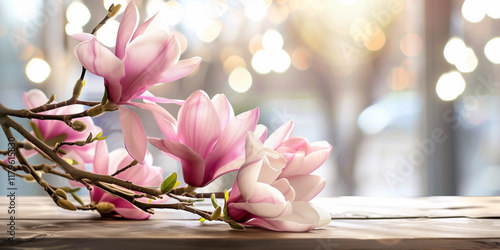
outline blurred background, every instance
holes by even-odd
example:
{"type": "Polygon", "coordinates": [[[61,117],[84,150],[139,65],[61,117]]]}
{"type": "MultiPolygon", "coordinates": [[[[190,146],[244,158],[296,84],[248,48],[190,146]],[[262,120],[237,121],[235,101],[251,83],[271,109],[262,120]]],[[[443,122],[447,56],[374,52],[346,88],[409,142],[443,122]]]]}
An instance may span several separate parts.
{"type": "MultiPolygon", "coordinates": [[[[490,0],[425,0],[155,0],[136,0],[143,21],[160,11],[164,27],[175,33],[182,46],[182,59],[198,55],[204,59],[196,73],[177,81],[156,86],[150,89],[155,95],[185,100],[194,90],[203,89],[211,96],[223,92],[233,105],[237,114],[258,106],[261,111],[260,123],[264,124],[272,131],[290,119],[295,119],[294,135],[307,137],[311,141],[327,140],[334,148],[329,159],[316,173],[327,179],[327,186],[321,195],[415,196],[438,195],[500,195],[500,154],[495,153],[500,145],[500,76],[498,72],[500,59],[500,1],[490,0]]],[[[69,98],[75,80],[79,77],[81,68],[73,52],[77,42],[68,35],[79,32],[89,32],[104,16],[110,3],[126,5],[128,1],[66,0],[18,0],[0,2],[0,101],[10,108],[23,108],[22,92],[37,87],[49,95],[55,93],[59,101],[69,98]]],[[[95,118],[108,137],[111,149],[123,146],[117,111],[95,118]]],[[[100,100],[103,93],[103,79],[88,72],[82,100],[100,100]]],[[[97,35],[99,41],[113,50],[121,14],[101,28],[97,35]]],[[[180,165],[150,146],[155,158],[155,165],[163,167],[166,172],[181,171],[180,165]]],[[[140,115],[149,135],[159,136],[160,132],[147,112],[136,110],[140,115]]],[[[40,187],[18,180],[16,184],[22,195],[44,194],[40,187]]],[[[6,192],[6,173],[1,171],[0,192],[6,192]]],[[[230,182],[223,180],[214,184],[221,189],[230,182]]],[[[178,107],[164,106],[175,115],[178,107]]],[[[0,145],[7,145],[6,139],[1,137],[0,145]]]]}

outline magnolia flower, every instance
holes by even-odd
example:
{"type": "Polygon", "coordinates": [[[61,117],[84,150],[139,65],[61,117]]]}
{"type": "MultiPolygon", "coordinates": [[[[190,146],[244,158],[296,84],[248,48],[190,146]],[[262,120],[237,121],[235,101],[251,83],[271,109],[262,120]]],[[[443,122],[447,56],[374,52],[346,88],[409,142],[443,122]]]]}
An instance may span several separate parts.
{"type": "MultiPolygon", "coordinates": [[[[125,149],[117,149],[108,154],[108,149],[105,141],[98,141],[96,148],[94,162],[92,169],[93,173],[104,175],[111,175],[129,164],[133,161],[125,149]]],[[[146,186],[160,186],[163,180],[162,177],[163,169],[152,165],[152,156],[148,152],[144,164],[138,164],[123,172],[122,172],[115,176],[117,178],[132,182],[137,185],[146,186]]],[[[127,219],[148,219],[150,214],[141,210],[122,198],[109,194],[98,188],[94,187],[90,192],[91,201],[96,203],[96,205],[110,203],[114,205],[114,210],[105,215],[116,213],[127,219]]],[[[141,198],[140,201],[147,202],[148,198],[141,198]]]]}
{"type": "Polygon", "coordinates": [[[208,184],[218,177],[231,171],[237,170],[244,161],[244,148],[246,132],[256,130],[259,113],[257,108],[235,116],[232,107],[224,95],[218,94],[210,100],[207,94],[200,89],[189,96],[180,109],[178,115],[178,121],[172,122],[156,114],[155,119],[167,139],[149,138],[150,143],[165,153],[180,161],[182,165],[184,179],[187,184],[194,187],[202,187],[208,184]]]}
{"type": "Polygon", "coordinates": [[[291,185],[297,192],[296,200],[309,201],[319,193],[324,187],[326,183],[324,178],[310,174],[324,163],[328,157],[332,149],[331,145],[325,141],[310,143],[306,138],[298,137],[292,137],[293,127],[293,121],[291,120],[280,127],[265,141],[264,145],[286,157],[286,166],[278,178],[287,178],[291,185]]]}
{"type": "MultiPolygon", "coordinates": [[[[92,119],[88,117],[73,119],[73,122],[77,120],[82,121],[87,125],[87,129],[83,132],[76,131],[62,121],[56,120],[47,120],[33,119],[32,121],[38,128],[43,139],[49,146],[55,146],[56,142],[60,142],[64,141],[69,142],[82,141],[86,140],[91,131],[94,136],[103,130],[97,126],[95,126],[92,119]]],[[[85,168],[85,163],[92,163],[94,158],[95,143],[91,143],[83,146],[72,146],[64,145],[60,147],[68,153],[63,157],[65,158],[71,159],[83,169],[85,168]]],[[[46,104],[49,100],[45,94],[39,89],[33,89],[23,94],[23,100],[27,108],[30,109],[46,104]]],[[[71,105],[43,112],[41,114],[61,115],[78,113],[83,111],[83,107],[79,105],[71,105]]],[[[31,156],[37,153],[35,150],[24,151],[26,156],[31,156]]]]}
{"type": "MultiPolygon", "coordinates": [[[[155,20],[156,15],[138,26],[139,13],[133,0],[127,7],[125,11],[119,27],[114,54],[97,41],[96,37],[89,34],[83,33],[72,36],[81,42],[75,49],[75,53],[80,62],[86,69],[94,74],[104,77],[104,83],[107,89],[109,101],[119,105],[131,105],[167,116],[166,111],[158,111],[158,108],[150,103],[144,103],[130,102],[134,99],[143,99],[155,102],[172,103],[177,103],[177,101],[153,96],[147,90],[155,84],[174,81],[190,74],[195,70],[201,61],[201,58],[197,57],[179,61],[181,51],[179,42],[174,35],[157,27],[155,20]]],[[[125,146],[133,158],[139,162],[143,162],[146,152],[147,140],[142,123],[136,114],[122,107],[119,107],[121,125],[124,136],[125,146]]]]}
{"type": "Polygon", "coordinates": [[[269,148],[265,147],[261,141],[249,131],[246,141],[246,161],[241,167],[237,175],[236,180],[227,203],[229,216],[234,220],[245,225],[255,226],[277,231],[294,231],[298,232],[311,230],[318,227],[326,226],[330,221],[330,217],[328,213],[312,204],[305,201],[304,197],[309,197],[317,194],[316,190],[306,190],[309,184],[303,182],[310,181],[305,179],[297,181],[294,186],[289,179],[280,177],[287,165],[287,159],[279,153],[269,148]]]}

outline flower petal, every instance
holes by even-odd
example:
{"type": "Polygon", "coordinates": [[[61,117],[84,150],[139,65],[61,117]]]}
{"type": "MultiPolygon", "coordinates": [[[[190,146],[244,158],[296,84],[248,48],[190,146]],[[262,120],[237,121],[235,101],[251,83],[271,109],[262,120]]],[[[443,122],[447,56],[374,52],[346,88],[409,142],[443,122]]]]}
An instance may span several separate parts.
{"type": "Polygon", "coordinates": [[[259,109],[258,108],[245,112],[233,118],[224,129],[217,142],[206,159],[207,165],[207,171],[214,173],[219,168],[239,158],[244,159],[245,147],[245,139],[247,135],[247,131],[254,131],[257,124],[259,116],[259,109]]]}
{"type": "Polygon", "coordinates": [[[289,202],[281,203],[276,204],[270,203],[232,203],[228,204],[228,209],[234,209],[243,210],[248,212],[259,217],[263,217],[274,218],[290,212],[292,208],[290,201],[289,202]]]}
{"type": "Polygon", "coordinates": [[[123,133],[124,138],[124,142],[127,150],[133,158],[139,162],[143,164],[146,153],[147,145],[147,140],[145,131],[138,115],[131,111],[121,107],[119,107],[120,117],[120,121],[123,133]]]}
{"type": "Polygon", "coordinates": [[[135,97],[138,99],[142,99],[153,102],[158,103],[173,104],[182,105],[184,102],[184,100],[172,99],[165,98],[161,97],[157,97],[150,93],[149,91],[145,91],[142,95],[135,97]]]}
{"type": "Polygon", "coordinates": [[[164,73],[159,81],[160,83],[171,82],[179,79],[189,75],[193,72],[194,72],[201,62],[203,60],[199,57],[194,57],[192,58],[186,59],[178,61],[174,66],[164,73]]]}
{"type": "Polygon", "coordinates": [[[94,162],[92,166],[92,172],[98,174],[104,175],[108,175],[109,154],[107,145],[106,141],[102,140],[103,141],[98,141],[96,142],[94,162]]]}
{"type": "Polygon", "coordinates": [[[295,197],[295,201],[309,201],[318,195],[324,188],[326,184],[325,179],[319,176],[313,175],[303,175],[301,176],[296,176],[287,178],[290,184],[295,191],[296,196],[295,197]]]}
{"type": "Polygon", "coordinates": [[[133,41],[137,36],[141,35],[147,30],[151,23],[155,21],[157,16],[157,13],[151,17],[138,26],[131,38],[130,41],[133,41]]]}
{"type": "Polygon", "coordinates": [[[154,114],[161,116],[175,125],[177,125],[177,122],[173,116],[166,110],[162,107],[154,103],[146,103],[131,102],[127,102],[122,104],[128,105],[135,106],[145,110],[148,110],[154,114]]]}
{"type": "Polygon", "coordinates": [[[124,217],[122,218],[138,220],[148,219],[152,215],[148,213],[141,210],[122,198],[117,197],[113,197],[110,195],[106,193],[99,202],[107,202],[111,203],[115,205],[115,207],[114,211],[124,217]]]}
{"type": "Polygon", "coordinates": [[[80,43],[75,48],[75,53],[78,59],[83,66],[92,73],[105,78],[109,93],[109,100],[116,101],[119,99],[121,91],[120,79],[125,75],[125,68],[123,62],[119,59],[110,51],[98,42],[95,37],[90,40],[80,43]]]}
{"type": "Polygon", "coordinates": [[[153,138],[149,138],[149,142],[156,147],[162,151],[173,155],[177,157],[181,160],[183,170],[183,174],[185,182],[191,186],[200,187],[204,185],[203,180],[205,170],[204,167],[204,161],[197,153],[187,146],[183,144],[176,142],[163,139],[153,138]]]}
{"type": "Polygon", "coordinates": [[[139,96],[151,86],[157,83],[161,82],[161,78],[164,73],[177,63],[180,55],[180,46],[174,35],[161,30],[156,32],[144,34],[133,40],[126,48],[126,54],[123,60],[127,77],[122,80],[121,84],[123,87],[121,101],[127,101],[139,96]]]}
{"type": "Polygon", "coordinates": [[[231,105],[224,94],[217,94],[211,100],[213,104],[219,115],[219,117],[221,121],[222,127],[226,127],[226,126],[229,122],[235,115],[234,116],[234,111],[231,105]]]}
{"type": "Polygon", "coordinates": [[[266,126],[261,124],[258,124],[256,128],[254,133],[259,139],[262,143],[264,143],[266,139],[268,130],[266,126]]]}
{"type": "Polygon", "coordinates": [[[189,96],[185,103],[180,109],[178,115],[178,129],[177,133],[180,141],[192,149],[203,158],[205,159],[217,141],[222,131],[220,120],[217,111],[205,92],[198,90],[189,96]]]}
{"type": "Polygon", "coordinates": [[[282,142],[291,137],[293,129],[293,124],[294,126],[293,120],[291,120],[281,126],[269,136],[265,143],[265,146],[275,150],[280,146],[282,142]]]}
{"type": "Polygon", "coordinates": [[[119,59],[123,59],[125,56],[125,52],[127,45],[131,39],[132,36],[136,28],[139,21],[139,13],[136,5],[134,1],[131,1],[127,6],[124,12],[123,17],[120,23],[117,35],[115,50],[115,54],[119,59]]]}
{"type": "Polygon", "coordinates": [[[76,33],[71,35],[72,37],[73,38],[78,41],[81,42],[87,41],[92,39],[95,37],[92,34],[88,33],[76,33]]]}
{"type": "Polygon", "coordinates": [[[42,105],[46,103],[47,103],[48,99],[44,92],[38,89],[31,89],[30,91],[26,92],[23,93],[23,100],[26,107],[26,108],[31,109],[42,105]]]}

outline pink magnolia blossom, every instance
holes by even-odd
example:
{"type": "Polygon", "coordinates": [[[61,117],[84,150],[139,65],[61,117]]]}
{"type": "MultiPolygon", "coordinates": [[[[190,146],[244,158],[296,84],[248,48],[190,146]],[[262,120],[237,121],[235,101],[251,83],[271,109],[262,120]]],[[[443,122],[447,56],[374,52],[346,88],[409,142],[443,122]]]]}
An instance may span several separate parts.
{"type": "MultiPolygon", "coordinates": [[[[130,102],[134,99],[143,99],[155,102],[170,103],[179,103],[179,101],[156,97],[147,91],[152,86],[156,84],[174,81],[190,74],[196,69],[201,61],[200,57],[195,57],[179,61],[181,51],[179,42],[174,35],[157,27],[154,16],[138,26],[139,14],[135,4],[132,0],[125,10],[119,27],[114,54],[100,43],[93,35],[83,33],[72,36],[81,42],[75,49],[75,53],[81,63],[86,69],[94,74],[104,77],[104,83],[108,91],[110,101],[118,105],[132,105],[155,112],[170,118],[166,111],[160,111],[151,103],[144,103],[130,102]]],[[[139,162],[143,162],[146,152],[147,140],[142,123],[136,114],[120,106],[120,121],[124,137],[125,146],[133,158],[139,162]]]]}
{"type": "Polygon", "coordinates": [[[224,95],[218,94],[210,100],[207,94],[200,89],[189,96],[180,109],[178,115],[178,124],[157,115],[154,116],[166,139],[149,138],[150,143],[165,153],[182,162],[184,180],[189,185],[196,187],[203,187],[221,175],[238,169],[244,161],[244,148],[246,131],[255,131],[259,115],[258,108],[240,114],[235,117],[232,107],[224,95]]]}
{"type": "MultiPolygon", "coordinates": [[[[82,121],[87,124],[87,129],[83,132],[76,131],[62,121],[56,120],[47,120],[33,119],[34,124],[38,127],[45,142],[49,145],[54,146],[56,142],[59,142],[63,140],[67,142],[82,141],[86,140],[90,132],[95,136],[103,130],[97,126],[95,126],[92,119],[88,117],[73,119],[73,121],[78,120],[82,121]]],[[[95,143],[91,143],[84,146],[72,146],[64,145],[59,147],[68,153],[62,157],[71,159],[79,163],[78,168],[85,169],[85,163],[91,163],[93,162],[95,147],[95,143]]],[[[47,103],[48,99],[46,95],[39,89],[33,89],[23,94],[23,100],[27,108],[31,109],[47,103]]],[[[84,110],[81,105],[71,105],[43,112],[41,114],[61,115],[78,113],[84,110]]],[[[24,151],[26,156],[31,156],[37,152],[34,150],[24,151]]]]}
{"type": "MultiPolygon", "coordinates": [[[[289,163],[287,158],[278,152],[264,145],[255,135],[249,132],[246,143],[246,160],[239,170],[236,180],[227,203],[229,216],[237,222],[247,225],[259,227],[277,231],[307,231],[327,225],[330,221],[330,217],[328,213],[312,204],[307,202],[319,193],[324,186],[324,180],[320,177],[309,177],[305,174],[293,175],[288,175],[286,168],[296,163],[289,163]]],[[[272,135],[269,139],[277,138],[287,138],[287,129],[281,128],[272,135]]],[[[303,162],[301,168],[310,168],[303,162]]],[[[301,173],[310,171],[306,170],[301,173]]]]}
{"type": "MultiPolygon", "coordinates": [[[[108,149],[105,141],[98,141],[96,147],[94,163],[92,169],[93,173],[104,175],[110,175],[114,173],[118,170],[130,164],[133,160],[125,149],[117,149],[108,154],[108,149]]],[[[119,173],[116,177],[133,183],[137,185],[146,186],[160,186],[163,180],[162,177],[163,169],[152,165],[153,158],[148,152],[144,164],[138,164],[123,172],[119,173]]],[[[136,207],[124,199],[105,192],[97,187],[94,187],[90,192],[91,201],[97,203],[106,202],[114,205],[114,212],[127,219],[148,219],[151,215],[136,207]]],[[[147,202],[147,198],[141,198],[140,201],[147,202]]]]}

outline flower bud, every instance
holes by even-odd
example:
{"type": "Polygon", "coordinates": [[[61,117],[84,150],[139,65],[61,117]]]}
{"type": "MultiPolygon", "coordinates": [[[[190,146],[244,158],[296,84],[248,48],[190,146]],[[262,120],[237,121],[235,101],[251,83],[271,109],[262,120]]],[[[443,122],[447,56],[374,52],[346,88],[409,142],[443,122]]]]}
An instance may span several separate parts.
{"type": "Polygon", "coordinates": [[[87,128],[87,124],[84,122],[80,120],[77,120],[71,124],[71,126],[75,131],[82,132],[86,130],[87,128]]]}
{"type": "Polygon", "coordinates": [[[31,182],[35,181],[34,177],[30,174],[28,174],[23,177],[25,181],[30,182],[31,182]]]}
{"type": "Polygon", "coordinates": [[[77,209],[75,205],[68,201],[64,199],[58,199],[57,201],[57,205],[62,208],[67,210],[76,211],[77,209]]]}
{"type": "Polygon", "coordinates": [[[58,195],[64,199],[67,200],[67,195],[65,191],[61,189],[60,190],[59,188],[55,190],[57,195],[58,195]]]}
{"type": "Polygon", "coordinates": [[[105,110],[104,106],[100,105],[96,106],[95,106],[87,110],[87,114],[92,117],[98,116],[104,113],[105,111],[105,110]]]}
{"type": "Polygon", "coordinates": [[[75,84],[73,91],[73,96],[78,97],[79,97],[82,91],[84,84],[85,86],[85,81],[81,80],[83,79],[78,79],[76,83],[75,84]]]}
{"type": "Polygon", "coordinates": [[[23,144],[23,148],[27,150],[33,150],[35,148],[33,144],[31,142],[27,142],[23,144]]]}
{"type": "Polygon", "coordinates": [[[109,213],[113,211],[115,207],[114,204],[107,202],[99,202],[96,207],[99,213],[104,214],[105,214],[109,213]]]}
{"type": "Polygon", "coordinates": [[[49,103],[49,104],[53,102],[54,101],[56,97],[55,94],[52,94],[49,99],[47,103],[49,103]]]}
{"type": "Polygon", "coordinates": [[[113,3],[108,10],[108,12],[107,16],[110,18],[111,18],[117,15],[121,7],[121,4],[117,4],[116,7],[113,3]]]}

